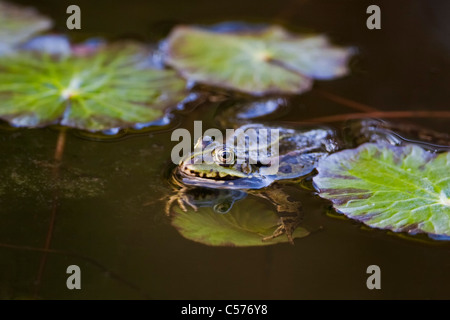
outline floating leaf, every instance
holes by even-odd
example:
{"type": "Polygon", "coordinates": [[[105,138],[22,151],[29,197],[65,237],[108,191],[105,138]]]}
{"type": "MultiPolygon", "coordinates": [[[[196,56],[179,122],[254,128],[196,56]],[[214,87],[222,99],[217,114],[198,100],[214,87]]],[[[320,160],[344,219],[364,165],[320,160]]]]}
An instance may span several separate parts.
{"type": "Polygon", "coordinates": [[[72,127],[94,131],[99,131],[119,127],[129,127],[154,121],[162,117],[164,109],[179,102],[183,97],[185,82],[176,76],[175,72],[170,70],[157,70],[144,67],[146,57],[137,46],[128,45],[120,48],[106,47],[93,54],[85,56],[53,56],[27,52],[0,58],[0,118],[7,120],[15,126],[39,127],[56,123],[72,127]]]}
{"type": "MultiPolygon", "coordinates": [[[[278,226],[279,218],[277,214],[273,211],[268,209],[262,204],[255,201],[246,201],[234,206],[227,214],[221,214],[214,212],[213,208],[209,207],[202,207],[195,211],[191,209],[185,212],[176,206],[173,210],[172,225],[178,230],[183,237],[204,244],[214,246],[261,246],[288,242],[287,236],[283,235],[267,241],[262,240],[265,236],[270,236],[278,226]]],[[[299,227],[294,231],[293,238],[299,238],[307,236],[309,233],[306,229],[299,227]]]]}
{"type": "Polygon", "coordinates": [[[8,46],[13,46],[26,40],[36,33],[49,29],[52,25],[51,20],[39,14],[32,8],[28,8],[15,5],[6,2],[0,1],[0,47],[6,48],[8,46]]]}
{"type": "Polygon", "coordinates": [[[450,236],[450,152],[438,154],[429,152],[418,146],[412,144],[401,147],[368,143],[357,148],[339,152],[319,161],[318,169],[319,174],[314,178],[314,182],[319,191],[320,196],[332,201],[335,209],[351,218],[361,221],[372,227],[387,229],[397,232],[422,233],[427,233],[431,235],[450,236]]]}
{"type": "Polygon", "coordinates": [[[312,85],[313,79],[330,79],[344,75],[348,72],[347,62],[352,54],[352,49],[332,47],[325,36],[315,36],[307,37],[291,35],[280,27],[270,27],[257,32],[215,32],[193,27],[181,26],[174,29],[168,38],[165,46],[166,56],[166,63],[178,70],[185,78],[197,82],[240,91],[256,95],[275,93],[299,93],[309,90],[312,85]]]}

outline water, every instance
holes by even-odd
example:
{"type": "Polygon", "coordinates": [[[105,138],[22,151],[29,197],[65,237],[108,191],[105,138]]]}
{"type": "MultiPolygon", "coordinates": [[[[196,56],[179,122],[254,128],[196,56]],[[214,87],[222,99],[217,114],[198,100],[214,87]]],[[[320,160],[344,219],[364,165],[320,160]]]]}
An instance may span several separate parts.
{"type": "MultiPolygon", "coordinates": [[[[53,299],[57,298],[90,299],[102,298],[213,299],[245,299],[450,298],[449,290],[449,243],[370,229],[333,212],[328,202],[312,195],[310,191],[289,185],[284,188],[303,203],[305,224],[315,230],[307,237],[296,240],[295,246],[287,244],[253,248],[209,247],[183,238],[164,215],[165,197],[172,191],[166,173],[171,169],[170,152],[175,143],[170,141],[170,131],[178,126],[192,130],[194,120],[204,120],[204,127],[212,126],[216,104],[203,104],[191,112],[179,112],[171,125],[160,131],[151,130],[98,141],[92,136],[68,129],[60,176],[65,186],[55,186],[51,166],[59,133],[57,128],[12,130],[3,125],[0,131],[0,187],[3,193],[0,204],[0,297],[6,299],[31,298],[53,299]],[[66,289],[67,267],[73,264],[80,266],[82,273],[82,290],[66,289]],[[381,290],[368,290],[366,268],[373,263],[381,267],[381,290]],[[52,218],[54,227],[48,238],[52,218]],[[47,246],[50,251],[46,254],[41,250],[47,246]]],[[[274,22],[282,23],[297,31],[315,31],[329,34],[335,42],[359,47],[360,55],[354,62],[352,75],[343,79],[316,83],[315,87],[384,110],[447,110],[449,74],[448,52],[449,44],[444,31],[449,27],[443,8],[446,4],[435,1],[382,1],[382,30],[370,31],[365,28],[365,9],[371,3],[363,1],[276,1],[270,2],[236,1],[208,2],[166,1],[162,2],[130,1],[112,4],[108,1],[81,1],[77,4],[82,8],[82,30],[68,33],[75,39],[101,35],[111,38],[131,37],[151,41],[161,39],[175,23],[213,23],[231,20],[242,20],[261,23],[274,22]]],[[[290,101],[292,109],[279,120],[300,121],[304,119],[355,111],[325,98],[315,90],[290,101]]],[[[64,32],[68,1],[44,0],[39,2],[21,1],[35,6],[55,19],[57,31],[64,32]]],[[[407,120],[448,133],[448,118],[407,120]]],[[[241,201],[261,201],[250,195],[241,201]]]]}

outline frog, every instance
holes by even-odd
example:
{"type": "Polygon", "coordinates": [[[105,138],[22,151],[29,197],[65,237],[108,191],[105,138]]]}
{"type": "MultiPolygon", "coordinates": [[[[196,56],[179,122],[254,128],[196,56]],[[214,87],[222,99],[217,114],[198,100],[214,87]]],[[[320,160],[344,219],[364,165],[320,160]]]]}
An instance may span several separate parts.
{"type": "MultiPolygon", "coordinates": [[[[177,201],[181,209],[186,211],[186,206],[191,206],[195,211],[199,207],[205,205],[204,199],[196,200],[187,193],[194,187],[221,190],[241,190],[265,199],[275,205],[280,222],[273,234],[262,239],[266,241],[285,234],[289,242],[293,243],[292,233],[301,224],[301,202],[289,200],[290,198],[276,182],[283,180],[293,181],[312,172],[321,158],[337,150],[333,129],[320,127],[298,129],[268,125],[257,123],[250,123],[241,126],[223,142],[206,136],[199,139],[194,148],[200,150],[192,153],[181,160],[174,173],[174,178],[181,187],[180,191],[168,201],[168,211],[173,202],[177,201]],[[274,139],[265,144],[258,143],[264,131],[264,138],[268,138],[267,132],[276,132],[274,139]],[[205,162],[206,155],[210,156],[212,161],[205,162]],[[242,148],[246,139],[248,148],[242,148]],[[274,150],[266,156],[267,149],[274,150]],[[261,153],[266,157],[260,159],[261,153]],[[275,145],[279,148],[271,148],[275,145]]],[[[215,209],[217,204],[211,201],[211,205],[215,209]]]]}
{"type": "MultiPolygon", "coordinates": [[[[400,145],[404,143],[420,143],[433,151],[448,150],[450,136],[420,129],[412,125],[393,125],[377,119],[363,119],[349,122],[340,133],[333,127],[321,126],[290,126],[282,124],[250,122],[243,115],[236,122],[226,124],[237,129],[223,141],[217,141],[214,137],[206,136],[199,138],[194,147],[194,151],[185,156],[179,163],[173,173],[174,180],[181,188],[180,192],[169,201],[168,213],[172,203],[176,200],[183,210],[187,212],[186,205],[196,210],[200,206],[209,206],[216,207],[223,197],[223,192],[216,200],[198,201],[193,196],[185,197],[192,188],[206,188],[210,190],[228,190],[227,213],[234,202],[229,201],[233,196],[231,191],[238,190],[266,199],[274,205],[279,218],[279,225],[271,235],[261,239],[265,241],[284,235],[290,243],[295,243],[292,234],[302,221],[302,206],[300,202],[291,200],[288,194],[284,192],[283,183],[295,183],[307,176],[312,174],[320,160],[337,151],[354,147],[365,142],[378,142],[383,141],[392,145],[400,145]],[[268,138],[267,132],[278,132],[273,138],[268,138]],[[273,153],[267,152],[273,145],[277,145],[273,153]],[[402,134],[418,138],[417,139],[405,138],[402,134]],[[267,142],[261,144],[261,140],[267,142]]],[[[258,104],[258,110],[265,109],[258,104]]],[[[270,109],[274,110],[272,102],[270,109]]]]}

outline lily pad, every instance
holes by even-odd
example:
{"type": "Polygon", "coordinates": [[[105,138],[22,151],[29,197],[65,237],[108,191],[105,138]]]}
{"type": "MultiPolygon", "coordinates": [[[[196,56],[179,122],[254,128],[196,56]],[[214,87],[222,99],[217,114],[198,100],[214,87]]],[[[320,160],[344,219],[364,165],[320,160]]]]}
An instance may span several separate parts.
{"type": "Polygon", "coordinates": [[[13,46],[27,40],[36,33],[46,30],[52,27],[52,23],[50,19],[41,15],[35,10],[32,8],[18,6],[0,0],[0,47],[6,48],[9,46],[13,46]]]}
{"type": "Polygon", "coordinates": [[[347,63],[353,52],[351,48],[339,48],[331,45],[325,36],[302,36],[292,35],[280,27],[276,26],[268,27],[260,31],[236,32],[215,32],[190,26],[179,26],[172,31],[167,40],[164,47],[166,57],[165,62],[179,71],[186,79],[196,82],[239,91],[255,95],[274,94],[298,94],[310,89],[314,79],[331,79],[348,74],[347,63]]]}
{"type": "MultiPolygon", "coordinates": [[[[271,235],[278,226],[279,218],[275,212],[269,209],[262,204],[255,201],[246,201],[234,206],[227,214],[220,214],[215,212],[212,207],[202,207],[195,211],[191,209],[185,212],[178,207],[173,208],[172,225],[177,229],[182,236],[190,240],[204,244],[214,246],[237,246],[239,247],[272,245],[278,243],[284,243],[288,242],[287,236],[283,235],[270,240],[262,241],[263,238],[271,235]]],[[[293,238],[301,238],[309,235],[309,231],[299,226],[294,232],[293,238]]]]}
{"type": "Polygon", "coordinates": [[[106,47],[86,56],[66,56],[27,52],[4,57],[0,57],[0,118],[7,120],[14,126],[39,127],[58,123],[62,125],[93,131],[100,131],[120,127],[131,127],[138,124],[149,123],[163,117],[165,107],[176,105],[184,97],[185,81],[180,79],[173,70],[150,69],[145,65],[147,56],[142,48],[131,44],[118,47],[106,47]]]}
{"type": "Polygon", "coordinates": [[[333,154],[319,162],[318,169],[319,173],[314,179],[314,183],[321,197],[332,201],[335,209],[351,218],[362,222],[371,227],[391,230],[396,232],[423,233],[436,236],[450,236],[450,152],[436,154],[428,151],[416,145],[396,146],[380,144],[366,143],[355,149],[346,150],[333,154]]]}

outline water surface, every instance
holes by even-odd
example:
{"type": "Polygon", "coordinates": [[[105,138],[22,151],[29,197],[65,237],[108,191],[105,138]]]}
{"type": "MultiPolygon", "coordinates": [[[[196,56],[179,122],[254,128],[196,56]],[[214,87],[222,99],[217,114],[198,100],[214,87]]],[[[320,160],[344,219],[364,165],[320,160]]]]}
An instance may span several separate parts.
{"type": "MultiPolygon", "coordinates": [[[[94,299],[103,298],[126,299],[154,298],[159,299],[283,299],[414,298],[449,299],[450,244],[430,240],[425,237],[404,237],[383,231],[370,229],[333,213],[328,202],[292,186],[285,187],[302,202],[305,210],[305,224],[321,230],[296,241],[295,246],[287,244],[253,248],[210,247],[184,239],[171,225],[164,213],[165,197],[172,189],[166,179],[170,166],[170,152],[175,143],[170,141],[170,130],[180,126],[192,130],[193,120],[203,120],[205,125],[213,126],[214,104],[203,104],[191,112],[177,115],[177,120],[164,131],[146,131],[120,139],[94,141],[73,130],[68,130],[60,175],[68,184],[62,189],[54,186],[51,165],[59,132],[57,128],[12,130],[3,124],[0,130],[0,192],[0,297],[6,299],[31,298],[56,299],[94,299]],[[82,289],[70,291],[66,287],[66,267],[73,264],[80,266],[82,273],[82,289]],[[366,268],[373,264],[380,266],[382,274],[381,290],[368,290],[366,268]]],[[[316,83],[315,87],[384,110],[448,110],[449,56],[447,5],[439,1],[378,1],[382,11],[382,30],[371,31],[365,28],[367,1],[178,1],[155,1],[133,0],[117,2],[80,0],[76,3],[82,8],[82,30],[68,33],[76,40],[98,35],[113,39],[131,37],[147,41],[157,41],[165,36],[173,25],[179,23],[214,23],[233,20],[282,24],[294,31],[312,31],[328,34],[337,44],[358,46],[360,54],[354,61],[352,75],[342,79],[316,83]]],[[[315,90],[293,100],[290,112],[279,119],[291,121],[355,111],[326,99],[315,90]]],[[[65,25],[67,1],[18,1],[33,5],[56,20],[55,30],[66,33],[65,25]]],[[[409,121],[449,133],[449,119],[418,119],[409,121]]]]}

